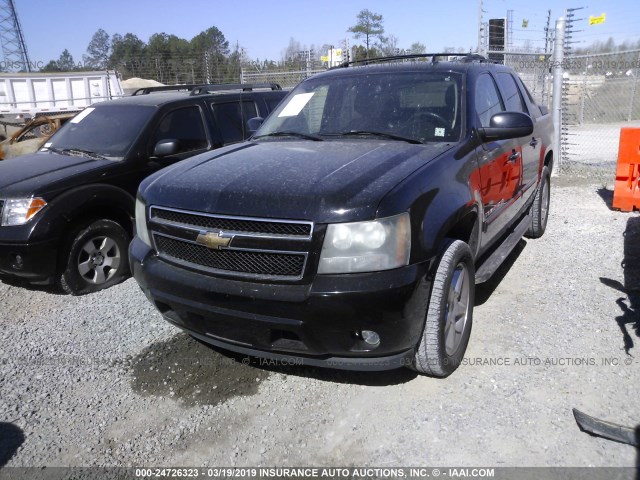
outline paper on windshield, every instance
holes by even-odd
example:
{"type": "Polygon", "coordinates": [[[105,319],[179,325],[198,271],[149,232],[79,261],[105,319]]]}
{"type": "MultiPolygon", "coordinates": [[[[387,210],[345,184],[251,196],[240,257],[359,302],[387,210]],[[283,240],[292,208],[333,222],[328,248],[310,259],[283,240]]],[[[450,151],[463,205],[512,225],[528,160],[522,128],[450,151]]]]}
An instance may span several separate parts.
{"type": "Polygon", "coordinates": [[[278,116],[279,117],[290,117],[298,115],[314,95],[314,91],[310,93],[298,94],[293,97],[278,116]]]}
{"type": "Polygon", "coordinates": [[[74,123],[75,124],[79,123],[85,118],[93,111],[96,109],[92,107],[87,107],[89,108],[86,108],[81,112],[70,120],[70,123],[74,123]]]}

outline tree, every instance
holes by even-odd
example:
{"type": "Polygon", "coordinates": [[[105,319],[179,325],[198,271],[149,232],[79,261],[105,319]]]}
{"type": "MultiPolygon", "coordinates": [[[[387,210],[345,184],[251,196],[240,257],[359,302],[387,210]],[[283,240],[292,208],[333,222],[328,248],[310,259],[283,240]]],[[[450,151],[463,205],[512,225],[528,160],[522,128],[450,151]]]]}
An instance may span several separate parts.
{"type": "Polygon", "coordinates": [[[124,36],[117,34],[113,36],[111,44],[111,53],[108,64],[111,68],[118,69],[123,76],[130,77],[140,76],[143,69],[146,44],[135,35],[127,32],[124,36]]]}
{"type": "Polygon", "coordinates": [[[364,37],[365,45],[367,54],[366,58],[369,58],[369,52],[373,38],[378,38],[380,42],[384,42],[383,32],[384,34],[383,19],[382,15],[374,13],[364,8],[357,16],[357,24],[349,28],[347,31],[353,33],[355,38],[360,39],[364,37]]]}
{"type": "Polygon", "coordinates": [[[76,69],[76,66],[73,58],[69,51],[65,49],[60,56],[57,62],[57,65],[60,71],[72,71],[76,69]]]}
{"type": "Polygon", "coordinates": [[[413,42],[410,47],[411,53],[416,54],[422,54],[426,53],[426,46],[423,44],[419,42],[413,42]]]}
{"type": "Polygon", "coordinates": [[[399,54],[398,38],[393,35],[389,35],[389,36],[382,39],[379,46],[381,51],[384,56],[393,56],[399,54]]]}
{"type": "Polygon", "coordinates": [[[190,43],[192,52],[203,57],[196,60],[198,64],[197,69],[202,73],[204,81],[209,81],[220,82],[224,74],[221,67],[223,66],[229,53],[229,43],[221,31],[217,27],[213,26],[208,29],[200,33],[191,39],[190,43]]]}
{"type": "Polygon", "coordinates": [[[99,29],[93,36],[87,48],[87,54],[83,56],[83,60],[88,67],[96,69],[106,69],[108,64],[111,47],[109,34],[102,29],[99,29]]]}

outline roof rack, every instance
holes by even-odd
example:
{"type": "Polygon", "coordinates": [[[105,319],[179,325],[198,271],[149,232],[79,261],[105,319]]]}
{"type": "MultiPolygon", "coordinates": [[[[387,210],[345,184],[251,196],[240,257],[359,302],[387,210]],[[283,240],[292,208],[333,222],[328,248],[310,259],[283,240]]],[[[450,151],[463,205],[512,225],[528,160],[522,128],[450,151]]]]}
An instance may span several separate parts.
{"type": "Polygon", "coordinates": [[[431,58],[431,63],[437,63],[437,57],[459,57],[454,60],[466,63],[476,62],[489,63],[493,63],[492,61],[479,54],[469,53],[458,53],[446,52],[444,53],[435,53],[413,54],[379,57],[368,59],[361,59],[343,63],[333,68],[345,68],[352,65],[367,65],[375,63],[391,62],[394,61],[427,58],[431,58]]]}
{"type": "Polygon", "coordinates": [[[152,87],[148,87],[140,88],[136,90],[131,94],[132,96],[141,95],[145,95],[153,92],[170,91],[191,91],[195,88],[205,85],[201,84],[186,84],[184,85],[156,86],[152,87]]]}
{"type": "Polygon", "coordinates": [[[164,86],[146,87],[138,89],[132,93],[132,96],[140,95],[144,95],[156,92],[171,91],[186,91],[190,92],[190,95],[200,95],[218,91],[236,90],[249,91],[260,88],[263,89],[278,90],[282,90],[281,85],[274,83],[266,83],[262,84],[189,84],[164,86]]]}
{"type": "Polygon", "coordinates": [[[237,90],[246,91],[251,91],[258,89],[282,90],[282,87],[276,83],[261,83],[256,84],[221,84],[199,85],[193,88],[190,93],[191,96],[198,95],[202,95],[219,91],[237,90]]]}

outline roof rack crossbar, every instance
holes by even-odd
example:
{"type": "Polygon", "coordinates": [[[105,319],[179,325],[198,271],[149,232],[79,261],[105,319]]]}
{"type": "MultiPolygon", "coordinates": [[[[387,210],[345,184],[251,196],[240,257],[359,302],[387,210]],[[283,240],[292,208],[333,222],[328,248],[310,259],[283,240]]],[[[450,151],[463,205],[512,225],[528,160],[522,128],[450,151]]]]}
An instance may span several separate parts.
{"type": "Polygon", "coordinates": [[[233,90],[252,91],[256,89],[269,89],[273,91],[278,90],[282,90],[282,87],[276,83],[257,83],[255,84],[220,84],[198,85],[193,88],[190,93],[190,96],[207,94],[212,92],[233,90]]]}
{"type": "Polygon", "coordinates": [[[134,91],[131,95],[134,96],[141,95],[145,95],[153,92],[170,91],[192,91],[193,89],[204,85],[198,84],[186,84],[182,85],[174,85],[162,86],[146,87],[140,88],[134,91]]]}

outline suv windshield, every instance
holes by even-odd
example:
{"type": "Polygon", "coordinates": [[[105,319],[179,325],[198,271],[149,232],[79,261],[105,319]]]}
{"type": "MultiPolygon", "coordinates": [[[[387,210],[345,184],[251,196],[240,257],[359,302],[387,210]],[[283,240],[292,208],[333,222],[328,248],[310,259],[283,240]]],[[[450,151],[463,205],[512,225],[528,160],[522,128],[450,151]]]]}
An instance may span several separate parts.
{"type": "Polygon", "coordinates": [[[104,105],[96,107],[88,107],[65,124],[51,139],[45,146],[49,150],[65,153],[71,153],[78,152],[82,154],[93,155],[115,159],[122,159],[130,148],[137,137],[142,130],[145,123],[150,119],[154,112],[155,108],[136,105],[104,105]]]}
{"type": "Polygon", "coordinates": [[[411,143],[459,141],[461,130],[461,76],[455,73],[393,72],[365,72],[361,70],[350,75],[331,75],[312,78],[301,83],[274,112],[256,133],[254,139],[273,137],[285,137],[317,139],[343,138],[378,138],[413,142],[411,143]]]}

